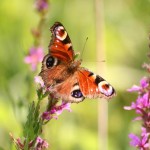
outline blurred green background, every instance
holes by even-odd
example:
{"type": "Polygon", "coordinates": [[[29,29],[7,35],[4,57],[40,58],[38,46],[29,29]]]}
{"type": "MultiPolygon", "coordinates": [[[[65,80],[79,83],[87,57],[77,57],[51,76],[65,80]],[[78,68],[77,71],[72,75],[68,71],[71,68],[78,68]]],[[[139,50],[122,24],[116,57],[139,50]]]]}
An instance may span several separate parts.
{"type": "MultiPolygon", "coordinates": [[[[51,0],[50,7],[44,27],[42,40],[46,55],[47,51],[47,47],[49,43],[50,37],[49,27],[56,21],[62,22],[69,33],[74,46],[74,50],[82,52],[86,37],[89,37],[82,57],[84,66],[96,72],[101,72],[101,75],[114,86],[117,92],[117,96],[111,101],[108,104],[108,150],[127,150],[134,149],[129,146],[128,134],[131,132],[136,132],[140,131],[139,124],[131,121],[135,116],[134,112],[130,112],[123,110],[123,106],[130,105],[131,101],[135,99],[137,95],[129,93],[125,90],[129,88],[134,84],[139,84],[140,77],[148,75],[141,66],[144,62],[148,62],[147,55],[149,51],[148,45],[149,41],[150,15],[150,0],[103,0],[101,6],[98,6],[101,10],[103,16],[101,21],[103,25],[103,43],[106,47],[103,51],[102,59],[106,61],[105,63],[97,62],[96,55],[96,35],[98,31],[95,27],[97,22],[96,18],[96,5],[97,1],[87,0],[62,0],[51,0]],[[106,69],[105,74],[101,69],[101,65],[105,65],[106,69]],[[96,65],[98,66],[96,70],[96,65]]],[[[0,5],[0,140],[0,146],[6,150],[11,149],[9,134],[11,132],[16,137],[21,137],[22,131],[22,126],[26,119],[28,109],[28,105],[32,100],[36,100],[36,88],[34,84],[33,77],[40,72],[40,64],[38,73],[33,73],[30,69],[28,65],[24,64],[23,59],[29,48],[32,47],[34,41],[30,31],[32,28],[36,27],[39,20],[39,16],[34,9],[34,1],[28,0],[1,0],[0,5]]],[[[103,123],[98,124],[99,116],[98,105],[101,105],[101,100],[85,100],[83,103],[72,105],[72,113],[65,112],[60,116],[58,120],[52,120],[49,124],[44,127],[43,136],[50,144],[51,150],[103,150],[99,147],[101,143],[98,137],[98,126],[103,126],[103,123]]],[[[46,100],[42,102],[46,104],[46,100]]],[[[105,118],[107,114],[103,114],[105,118]]]]}

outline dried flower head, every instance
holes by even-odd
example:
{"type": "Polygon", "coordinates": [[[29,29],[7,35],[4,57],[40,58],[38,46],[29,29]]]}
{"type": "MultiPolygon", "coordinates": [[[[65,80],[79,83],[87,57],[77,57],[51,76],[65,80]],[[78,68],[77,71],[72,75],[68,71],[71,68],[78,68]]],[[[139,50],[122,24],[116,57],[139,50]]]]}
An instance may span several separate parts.
{"type": "Polygon", "coordinates": [[[49,7],[48,2],[48,0],[36,0],[35,5],[38,12],[42,12],[42,13],[48,10],[48,5],[49,7]]]}

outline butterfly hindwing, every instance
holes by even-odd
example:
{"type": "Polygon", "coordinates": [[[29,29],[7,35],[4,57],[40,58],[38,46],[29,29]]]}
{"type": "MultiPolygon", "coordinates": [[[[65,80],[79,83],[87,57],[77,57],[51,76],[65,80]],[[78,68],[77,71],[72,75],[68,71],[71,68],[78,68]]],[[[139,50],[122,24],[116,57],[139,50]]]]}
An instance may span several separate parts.
{"type": "Polygon", "coordinates": [[[58,84],[49,90],[55,95],[56,98],[60,98],[61,100],[71,103],[78,103],[84,100],[85,97],[83,95],[80,89],[77,78],[77,73],[75,73],[75,74],[68,77],[68,79],[67,77],[65,81],[59,84],[58,84]]]}

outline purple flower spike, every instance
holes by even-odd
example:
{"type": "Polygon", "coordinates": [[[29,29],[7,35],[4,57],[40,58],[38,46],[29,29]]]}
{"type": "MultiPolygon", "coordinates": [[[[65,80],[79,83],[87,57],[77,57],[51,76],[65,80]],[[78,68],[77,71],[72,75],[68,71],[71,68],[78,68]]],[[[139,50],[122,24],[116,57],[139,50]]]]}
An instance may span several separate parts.
{"type": "MultiPolygon", "coordinates": [[[[140,81],[140,86],[135,85],[130,89],[127,90],[130,92],[137,92],[138,94],[138,95],[137,99],[133,102],[131,102],[131,106],[125,106],[124,109],[129,110],[135,110],[135,111],[138,116],[132,121],[136,121],[140,120],[142,124],[141,125],[142,129],[141,136],[138,136],[134,134],[129,134],[129,138],[131,139],[130,144],[132,146],[136,147],[141,150],[150,150],[150,77],[143,77],[140,81]]],[[[150,74],[150,64],[144,64],[144,66],[148,71],[150,74]]]]}
{"type": "Polygon", "coordinates": [[[42,60],[44,56],[43,49],[41,47],[37,47],[36,49],[36,47],[32,47],[30,50],[29,55],[25,57],[24,61],[26,62],[24,63],[31,64],[31,67],[33,71],[35,71],[39,62],[42,62],[42,60]]]}

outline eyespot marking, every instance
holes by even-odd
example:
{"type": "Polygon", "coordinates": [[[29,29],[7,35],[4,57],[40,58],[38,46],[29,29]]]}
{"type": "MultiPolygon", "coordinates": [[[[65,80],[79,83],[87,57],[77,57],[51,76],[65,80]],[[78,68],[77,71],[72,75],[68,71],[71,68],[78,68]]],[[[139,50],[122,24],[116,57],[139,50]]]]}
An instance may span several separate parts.
{"type": "Polygon", "coordinates": [[[79,102],[83,100],[84,98],[84,97],[79,87],[78,83],[75,83],[73,86],[72,92],[71,93],[71,97],[75,100],[73,101],[79,102]]]}
{"type": "Polygon", "coordinates": [[[67,32],[65,30],[63,26],[59,26],[55,28],[55,32],[56,30],[55,34],[58,39],[62,41],[64,41],[65,40],[67,36],[67,32]]]}
{"type": "Polygon", "coordinates": [[[47,68],[50,68],[57,65],[58,63],[58,59],[50,55],[48,55],[47,57],[46,55],[46,59],[45,57],[46,61],[45,64],[47,68]]]}
{"type": "Polygon", "coordinates": [[[108,83],[105,81],[101,81],[98,85],[99,91],[103,94],[107,96],[111,96],[114,92],[114,90],[112,86],[108,83]]]}
{"type": "Polygon", "coordinates": [[[76,90],[75,90],[71,92],[71,96],[75,98],[82,98],[83,96],[80,90],[78,89],[76,90]]]}

